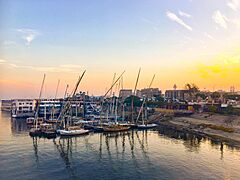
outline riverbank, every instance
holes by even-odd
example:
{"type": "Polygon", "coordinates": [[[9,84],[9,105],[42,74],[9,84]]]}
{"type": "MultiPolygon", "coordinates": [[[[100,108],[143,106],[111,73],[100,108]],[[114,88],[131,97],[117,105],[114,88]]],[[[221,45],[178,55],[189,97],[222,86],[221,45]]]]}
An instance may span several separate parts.
{"type": "Polygon", "coordinates": [[[172,129],[183,132],[191,133],[203,136],[203,137],[207,137],[215,141],[223,142],[224,143],[233,146],[240,147],[240,116],[227,116],[215,114],[203,113],[196,113],[189,116],[181,117],[176,117],[168,115],[159,114],[152,117],[152,122],[157,123],[160,127],[164,127],[172,129]]]}

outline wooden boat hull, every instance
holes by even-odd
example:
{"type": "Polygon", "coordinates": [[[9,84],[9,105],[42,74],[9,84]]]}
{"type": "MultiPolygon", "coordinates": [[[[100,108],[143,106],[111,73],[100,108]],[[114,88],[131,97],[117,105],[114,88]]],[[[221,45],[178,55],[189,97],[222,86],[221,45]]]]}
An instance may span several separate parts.
{"type": "Polygon", "coordinates": [[[113,127],[115,126],[111,127],[103,127],[103,131],[106,132],[110,133],[113,132],[118,132],[127,131],[131,128],[127,126],[121,126],[113,127]]]}
{"type": "Polygon", "coordinates": [[[29,133],[29,135],[33,137],[37,136],[41,136],[42,134],[41,130],[39,129],[33,129],[35,130],[31,129],[29,133]]]}
{"type": "Polygon", "coordinates": [[[103,127],[99,126],[94,126],[93,129],[94,132],[103,132],[104,131],[103,127]]]}
{"type": "Polygon", "coordinates": [[[57,136],[56,132],[52,131],[45,131],[47,132],[43,132],[42,135],[47,138],[56,138],[57,136]]]}

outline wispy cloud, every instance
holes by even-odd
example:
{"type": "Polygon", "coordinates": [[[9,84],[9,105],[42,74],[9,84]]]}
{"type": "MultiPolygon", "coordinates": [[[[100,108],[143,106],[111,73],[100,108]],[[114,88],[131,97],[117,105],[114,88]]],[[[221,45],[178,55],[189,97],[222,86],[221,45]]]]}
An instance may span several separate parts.
{"type": "Polygon", "coordinates": [[[27,45],[30,45],[35,38],[40,35],[40,32],[36,31],[38,30],[30,29],[26,29],[22,28],[24,29],[18,29],[16,30],[22,34],[22,39],[23,39],[25,40],[27,45]]]}
{"type": "Polygon", "coordinates": [[[240,20],[239,18],[235,18],[227,17],[218,10],[214,12],[212,17],[215,23],[216,23],[221,27],[225,28],[226,30],[228,27],[228,23],[232,24],[239,28],[240,28],[240,20]]]}
{"type": "Polygon", "coordinates": [[[212,16],[212,20],[213,19],[215,23],[222,27],[226,29],[228,28],[227,24],[227,20],[226,16],[222,14],[219,10],[218,10],[214,12],[212,16]]]}
{"type": "Polygon", "coordinates": [[[185,12],[181,11],[179,11],[179,15],[183,17],[191,18],[192,16],[189,14],[185,12]]]}
{"type": "Polygon", "coordinates": [[[154,31],[158,31],[159,29],[159,24],[158,24],[147,18],[141,18],[142,21],[146,23],[151,25],[151,26],[154,31]]]}
{"type": "Polygon", "coordinates": [[[0,64],[8,66],[12,68],[23,69],[28,69],[36,71],[47,72],[64,72],[66,73],[79,72],[79,70],[83,68],[83,66],[76,64],[64,64],[56,66],[36,66],[26,65],[22,65],[11,63],[5,60],[1,59],[0,60],[0,64]]]}
{"type": "Polygon", "coordinates": [[[211,35],[206,32],[205,31],[204,36],[210,39],[214,39],[212,35],[211,35]]]}
{"type": "Polygon", "coordinates": [[[13,46],[17,44],[15,41],[7,40],[6,40],[1,44],[4,46],[13,46]]]}
{"type": "Polygon", "coordinates": [[[179,24],[184,27],[190,31],[194,30],[192,28],[192,27],[187,24],[180,18],[175,14],[169,11],[167,11],[166,14],[167,17],[171,20],[179,24]]]}
{"type": "Polygon", "coordinates": [[[229,0],[231,1],[227,2],[227,6],[229,7],[235,11],[237,11],[239,8],[240,4],[240,0],[229,0]]]}
{"type": "Polygon", "coordinates": [[[0,64],[6,63],[6,60],[0,59],[0,64]]]}

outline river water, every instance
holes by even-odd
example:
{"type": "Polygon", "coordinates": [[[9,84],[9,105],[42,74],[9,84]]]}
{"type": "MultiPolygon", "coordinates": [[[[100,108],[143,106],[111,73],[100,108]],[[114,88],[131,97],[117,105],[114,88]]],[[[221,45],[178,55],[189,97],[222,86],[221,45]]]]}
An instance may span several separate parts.
{"type": "Polygon", "coordinates": [[[9,114],[2,112],[0,114],[0,179],[45,179],[115,179],[172,179],[240,179],[240,150],[226,145],[222,146],[218,143],[192,135],[179,133],[164,129],[157,131],[130,131],[125,133],[109,134],[96,133],[78,137],[70,138],[58,138],[54,139],[32,138],[28,135],[28,130],[24,119],[11,119],[9,114]]]}

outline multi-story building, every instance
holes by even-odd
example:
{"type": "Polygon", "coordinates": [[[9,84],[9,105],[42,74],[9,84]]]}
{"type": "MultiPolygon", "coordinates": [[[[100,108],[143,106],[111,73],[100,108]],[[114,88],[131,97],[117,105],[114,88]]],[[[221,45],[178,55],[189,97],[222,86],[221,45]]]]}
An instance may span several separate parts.
{"type": "Polygon", "coordinates": [[[141,97],[144,97],[142,96],[149,98],[151,98],[155,96],[160,96],[161,94],[161,90],[158,89],[160,88],[144,88],[146,89],[141,89],[141,97]]]}
{"type": "Polygon", "coordinates": [[[126,99],[128,97],[132,95],[132,90],[130,89],[121,89],[119,93],[119,97],[123,98],[121,99],[126,99]]]}
{"type": "Polygon", "coordinates": [[[27,117],[34,116],[34,112],[36,101],[32,99],[14,99],[16,100],[12,100],[12,117],[27,117]]]}
{"type": "Polygon", "coordinates": [[[188,99],[189,99],[189,91],[187,90],[166,90],[165,93],[165,98],[173,100],[179,100],[184,101],[188,99]]]}
{"type": "Polygon", "coordinates": [[[11,111],[12,101],[13,100],[1,100],[1,111],[9,111],[10,112],[11,111]]]}
{"type": "Polygon", "coordinates": [[[48,118],[50,116],[54,116],[56,118],[60,113],[62,106],[62,100],[60,99],[42,99],[39,106],[38,114],[40,117],[44,117],[48,118]]]}

